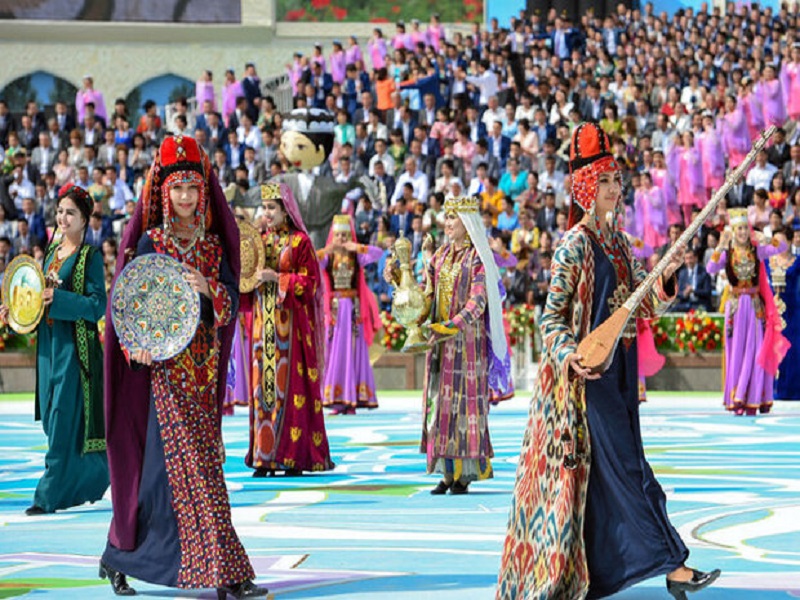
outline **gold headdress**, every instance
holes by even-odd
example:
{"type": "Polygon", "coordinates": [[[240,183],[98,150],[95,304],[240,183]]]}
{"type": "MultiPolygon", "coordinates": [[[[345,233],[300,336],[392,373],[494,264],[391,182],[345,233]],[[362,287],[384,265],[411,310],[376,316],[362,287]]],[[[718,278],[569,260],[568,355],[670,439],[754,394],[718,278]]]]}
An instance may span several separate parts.
{"type": "Polygon", "coordinates": [[[261,201],[272,200],[282,200],[280,185],[279,183],[269,183],[261,185],[261,201]]]}
{"type": "Polygon", "coordinates": [[[741,225],[748,226],[747,209],[745,208],[734,208],[728,210],[730,226],[733,228],[737,227],[741,225]]]}
{"type": "Polygon", "coordinates": [[[464,196],[462,197],[451,197],[447,199],[444,204],[444,209],[445,213],[451,212],[462,213],[480,213],[480,206],[478,197],[464,196]]]}
{"type": "Polygon", "coordinates": [[[336,214],[333,219],[332,229],[334,233],[341,232],[351,233],[351,219],[350,215],[344,214],[336,214]]]}

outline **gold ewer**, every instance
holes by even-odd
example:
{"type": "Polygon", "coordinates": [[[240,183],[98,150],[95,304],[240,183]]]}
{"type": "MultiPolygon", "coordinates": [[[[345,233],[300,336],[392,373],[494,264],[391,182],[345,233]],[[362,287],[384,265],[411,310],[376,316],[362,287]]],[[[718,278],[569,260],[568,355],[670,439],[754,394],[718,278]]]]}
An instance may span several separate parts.
{"type": "Polygon", "coordinates": [[[393,245],[393,252],[398,261],[400,270],[399,282],[394,289],[392,307],[392,314],[397,321],[406,328],[407,337],[401,352],[419,352],[428,350],[428,344],[420,326],[419,322],[426,310],[425,297],[413,275],[411,264],[411,254],[412,244],[401,230],[400,236],[393,245]]]}

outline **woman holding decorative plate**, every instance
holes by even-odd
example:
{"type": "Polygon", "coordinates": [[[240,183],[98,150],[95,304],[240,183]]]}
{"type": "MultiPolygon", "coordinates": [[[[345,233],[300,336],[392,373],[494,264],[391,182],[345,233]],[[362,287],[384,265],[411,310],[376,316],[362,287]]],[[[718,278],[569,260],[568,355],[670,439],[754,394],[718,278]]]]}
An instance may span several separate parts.
{"type": "Polygon", "coordinates": [[[60,189],[56,217],[60,238],[48,247],[45,262],[46,279],[30,257],[15,258],[6,270],[0,320],[20,332],[37,331],[35,419],[41,421],[48,440],[44,474],[37,485],[32,506],[25,511],[27,515],[40,515],[101,499],[108,486],[108,467],[105,450],[103,407],[102,351],[96,326],[107,308],[102,256],[91,246],[83,242],[92,210],[92,201],[84,190],[70,184],[60,189]]]}
{"type": "Polygon", "coordinates": [[[221,433],[221,417],[226,388],[226,374],[238,302],[239,238],[235,220],[205,154],[193,138],[178,136],[165,138],[149,174],[142,196],[122,242],[106,332],[106,393],[108,448],[114,514],[105,551],[100,564],[100,577],[108,577],[116,595],[134,595],[126,580],[126,574],[151,583],[186,589],[216,588],[220,599],[229,594],[237,598],[264,596],[268,591],[253,584],[255,573],[232,524],[230,506],[223,473],[224,452],[221,433]],[[126,260],[134,254],[139,257],[126,266],[126,260]],[[143,289],[150,292],[139,296],[132,292],[143,289]]]}

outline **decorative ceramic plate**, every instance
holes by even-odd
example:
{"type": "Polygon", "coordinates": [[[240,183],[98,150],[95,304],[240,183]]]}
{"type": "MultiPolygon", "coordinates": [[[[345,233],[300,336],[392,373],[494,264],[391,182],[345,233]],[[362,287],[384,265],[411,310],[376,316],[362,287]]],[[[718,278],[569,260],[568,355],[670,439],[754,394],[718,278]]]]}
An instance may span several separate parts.
{"type": "Polygon", "coordinates": [[[17,333],[24,334],[33,331],[37,326],[44,312],[43,293],[46,286],[43,272],[38,262],[32,257],[25,255],[20,255],[11,261],[5,270],[2,289],[2,302],[9,308],[8,325],[17,333]]]}
{"type": "Polygon", "coordinates": [[[174,357],[187,347],[195,335],[200,319],[200,296],[183,277],[188,271],[181,263],[169,256],[152,253],[136,258],[125,267],[117,279],[111,297],[111,314],[115,330],[122,346],[131,353],[141,349],[149,350],[154,360],[161,361],[174,357]]]}
{"type": "Polygon", "coordinates": [[[247,221],[242,219],[237,220],[240,233],[240,245],[241,267],[240,282],[239,287],[241,293],[248,293],[253,291],[258,285],[258,272],[264,268],[265,262],[265,251],[263,242],[260,233],[257,228],[247,221]]]}

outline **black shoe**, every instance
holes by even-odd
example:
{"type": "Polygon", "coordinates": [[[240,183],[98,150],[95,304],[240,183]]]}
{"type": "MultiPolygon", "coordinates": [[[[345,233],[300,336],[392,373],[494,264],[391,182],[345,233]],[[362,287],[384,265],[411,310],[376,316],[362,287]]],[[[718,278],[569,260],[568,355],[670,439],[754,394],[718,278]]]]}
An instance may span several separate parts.
{"type": "Polygon", "coordinates": [[[450,490],[450,495],[462,495],[468,493],[468,489],[469,483],[461,485],[460,481],[455,481],[450,490]]]}
{"type": "Polygon", "coordinates": [[[254,582],[250,580],[245,581],[234,585],[222,586],[217,588],[217,594],[218,600],[225,600],[228,594],[237,599],[261,597],[270,595],[268,589],[257,586],[254,582]]]}
{"type": "Polygon", "coordinates": [[[262,478],[266,477],[268,473],[272,475],[274,475],[274,471],[269,471],[268,469],[264,468],[257,468],[254,472],[252,476],[254,478],[262,478]]]}
{"type": "Polygon", "coordinates": [[[32,505],[24,511],[27,516],[40,516],[48,513],[44,509],[36,505],[32,505]]]}
{"type": "Polygon", "coordinates": [[[452,483],[447,483],[442,479],[437,485],[437,486],[430,491],[430,495],[444,495],[450,489],[453,484],[452,483]]]}
{"type": "Polygon", "coordinates": [[[110,582],[113,591],[115,595],[124,596],[131,596],[136,595],[136,591],[128,585],[125,574],[115,570],[107,565],[101,560],[99,566],[99,577],[102,579],[108,578],[110,582]]]}
{"type": "Polygon", "coordinates": [[[303,475],[303,471],[298,469],[286,469],[284,473],[285,478],[286,477],[299,477],[303,475]]]}
{"type": "Polygon", "coordinates": [[[712,584],[720,575],[721,571],[718,569],[708,572],[702,572],[693,569],[693,576],[691,580],[683,582],[667,579],[666,586],[669,593],[677,600],[687,600],[686,592],[697,592],[712,584]]]}

